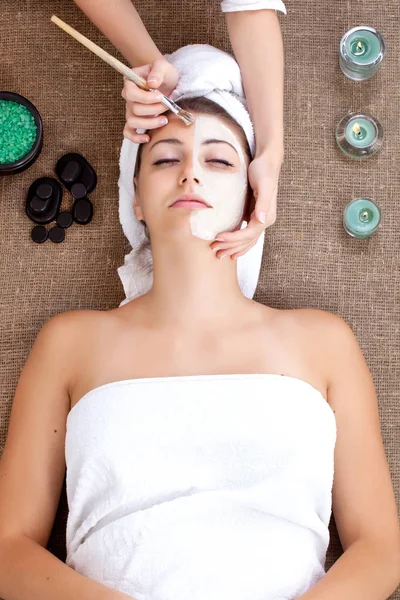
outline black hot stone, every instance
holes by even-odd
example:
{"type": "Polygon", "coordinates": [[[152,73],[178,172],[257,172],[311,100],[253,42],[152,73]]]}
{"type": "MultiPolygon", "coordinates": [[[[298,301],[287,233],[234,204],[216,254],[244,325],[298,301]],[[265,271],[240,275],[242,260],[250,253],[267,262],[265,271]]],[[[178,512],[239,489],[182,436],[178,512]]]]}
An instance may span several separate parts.
{"type": "Polygon", "coordinates": [[[62,189],[58,181],[53,178],[47,177],[42,177],[37,179],[30,185],[27,196],[25,208],[27,216],[34,222],[41,225],[47,224],[56,219],[57,215],[59,211],[62,199],[62,189]]]}
{"type": "Polygon", "coordinates": [[[56,225],[50,229],[48,235],[50,240],[55,243],[59,243],[65,240],[65,232],[63,228],[56,225]]]}
{"type": "Polygon", "coordinates": [[[44,226],[38,225],[33,228],[31,232],[31,237],[34,242],[38,243],[42,243],[46,241],[48,236],[48,232],[44,226]]]}
{"type": "Polygon", "coordinates": [[[66,163],[64,168],[60,176],[62,180],[67,183],[73,183],[78,180],[78,178],[81,172],[81,168],[78,163],[74,160],[70,160],[70,161],[66,163]]]}
{"type": "Polygon", "coordinates": [[[44,183],[42,184],[41,184],[37,187],[36,194],[40,199],[45,200],[49,199],[51,197],[52,193],[52,189],[51,185],[44,183]]]}
{"type": "Polygon", "coordinates": [[[29,205],[32,212],[39,215],[44,213],[48,210],[50,203],[50,199],[44,199],[40,198],[36,193],[31,199],[29,205]]]}
{"type": "Polygon", "coordinates": [[[65,229],[65,228],[69,228],[72,224],[73,220],[72,215],[70,212],[64,211],[66,212],[60,212],[57,217],[56,221],[59,226],[65,229]]]}
{"type": "Polygon", "coordinates": [[[95,189],[97,182],[97,175],[93,168],[85,158],[81,154],[72,152],[61,156],[57,161],[55,170],[57,175],[66,188],[72,192],[72,187],[76,184],[83,184],[86,189],[85,193],[77,191],[76,199],[81,198],[95,189]]]}
{"type": "Polygon", "coordinates": [[[85,185],[81,183],[74,183],[71,188],[71,192],[74,198],[76,199],[80,199],[84,198],[87,194],[87,189],[85,185]]]}
{"type": "Polygon", "coordinates": [[[74,221],[79,224],[88,224],[92,220],[93,212],[93,206],[91,202],[88,198],[84,198],[75,201],[72,212],[74,221]]]}

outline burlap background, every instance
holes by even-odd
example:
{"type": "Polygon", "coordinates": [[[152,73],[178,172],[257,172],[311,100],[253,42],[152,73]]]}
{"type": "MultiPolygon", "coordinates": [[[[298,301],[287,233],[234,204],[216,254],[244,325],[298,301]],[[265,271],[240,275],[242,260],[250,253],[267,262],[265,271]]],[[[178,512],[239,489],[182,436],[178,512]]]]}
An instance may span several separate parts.
{"type": "MultiPolygon", "coordinates": [[[[398,51],[400,6],[397,0],[357,0],[287,1],[288,17],[281,16],[286,58],[285,137],[285,161],[281,172],[277,223],[267,231],[263,266],[257,300],[278,308],[316,307],[340,314],[352,325],[372,372],[378,393],[383,435],[398,500],[400,471],[400,421],[398,413],[400,370],[400,350],[398,201],[400,150],[398,86],[400,60],[398,51]],[[345,79],[338,67],[339,38],[347,29],[360,24],[374,25],[386,38],[388,50],[383,69],[369,82],[357,84],[345,79]],[[335,146],[334,129],[340,118],[349,110],[367,110],[381,119],[386,135],[385,145],[377,156],[360,163],[344,157],[335,146]],[[364,195],[376,199],[384,214],[380,231],[368,241],[351,239],[342,228],[342,209],[351,198],[364,195]]],[[[19,92],[29,98],[41,112],[44,122],[44,148],[38,161],[25,173],[0,179],[1,254],[0,421],[0,453],[4,445],[13,392],[22,367],[40,326],[50,317],[67,309],[106,309],[116,306],[124,296],[116,271],[127,248],[118,220],[117,205],[118,158],[124,121],[124,102],[120,96],[123,78],[50,22],[53,12],[116,56],[116,52],[70,0],[23,2],[19,0],[2,0],[0,28],[0,89],[19,92]],[[54,175],[55,160],[67,151],[77,151],[86,156],[98,172],[98,187],[91,196],[95,206],[94,221],[87,227],[72,225],[63,244],[36,245],[29,240],[32,224],[24,214],[24,199],[30,183],[39,176],[54,175]]],[[[230,47],[218,0],[183,1],[139,0],[136,6],[162,52],[170,52],[187,43],[209,43],[229,51],[230,47]]],[[[49,549],[64,558],[65,499],[64,491],[49,549]]],[[[341,554],[340,546],[333,524],[328,566],[341,554]]],[[[70,194],[64,193],[63,208],[71,207],[70,194]]],[[[400,599],[400,592],[391,597],[400,599]]]]}

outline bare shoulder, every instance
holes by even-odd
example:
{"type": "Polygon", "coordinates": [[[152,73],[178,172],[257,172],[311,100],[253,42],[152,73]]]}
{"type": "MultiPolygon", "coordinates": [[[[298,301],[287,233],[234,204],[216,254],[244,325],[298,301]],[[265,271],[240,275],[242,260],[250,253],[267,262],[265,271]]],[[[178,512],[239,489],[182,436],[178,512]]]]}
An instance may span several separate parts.
{"type": "Polygon", "coordinates": [[[55,361],[63,366],[63,379],[65,387],[69,390],[74,383],[74,378],[82,363],[82,359],[88,355],[99,341],[107,338],[112,329],[115,318],[112,311],[84,310],[74,310],[57,314],[44,323],[37,335],[31,354],[39,360],[44,360],[49,364],[55,361]]]}
{"type": "Polygon", "coordinates": [[[85,310],[74,310],[57,314],[48,320],[42,327],[39,332],[38,337],[45,338],[50,344],[53,340],[59,347],[63,348],[67,351],[78,343],[81,344],[92,337],[95,334],[110,326],[115,320],[115,311],[85,310]]]}
{"type": "Polygon", "coordinates": [[[304,336],[308,340],[307,344],[312,346],[314,355],[326,377],[328,401],[332,408],[339,414],[347,414],[350,402],[354,403],[354,398],[359,397],[369,398],[371,405],[376,405],[376,398],[373,378],[358,340],[351,326],[340,316],[326,311],[315,309],[299,309],[286,316],[287,322],[297,327],[297,333],[304,336]]]}
{"type": "Polygon", "coordinates": [[[352,328],[342,316],[319,309],[298,309],[293,311],[292,320],[296,322],[299,329],[311,336],[313,343],[317,344],[319,350],[327,360],[333,360],[339,354],[356,351],[358,355],[361,351],[358,342],[352,328]]]}
{"type": "Polygon", "coordinates": [[[340,316],[330,312],[321,309],[311,308],[300,308],[296,309],[283,310],[279,311],[281,313],[280,317],[282,321],[292,325],[295,324],[301,327],[322,327],[339,326],[339,324],[343,324],[343,326],[348,326],[345,320],[340,316]]]}
{"type": "Polygon", "coordinates": [[[49,336],[60,334],[66,335],[67,339],[71,339],[79,332],[80,328],[94,326],[104,320],[107,313],[107,311],[88,310],[72,310],[57,314],[44,323],[39,333],[48,335],[49,336]]]}
{"type": "Polygon", "coordinates": [[[325,381],[328,397],[329,391],[338,380],[348,376],[349,372],[357,363],[362,371],[368,370],[361,349],[350,325],[340,316],[323,310],[322,309],[303,309],[283,310],[278,317],[279,329],[285,337],[290,337],[295,340],[296,346],[301,353],[303,357],[307,357],[308,362],[311,366],[313,371],[318,372],[321,378],[325,381]]]}
{"type": "Polygon", "coordinates": [[[345,319],[338,315],[324,310],[311,308],[285,310],[281,311],[280,320],[284,329],[295,331],[299,335],[303,335],[305,340],[318,347],[319,351],[327,351],[327,356],[330,355],[345,343],[354,343],[355,337],[352,329],[345,319]]]}

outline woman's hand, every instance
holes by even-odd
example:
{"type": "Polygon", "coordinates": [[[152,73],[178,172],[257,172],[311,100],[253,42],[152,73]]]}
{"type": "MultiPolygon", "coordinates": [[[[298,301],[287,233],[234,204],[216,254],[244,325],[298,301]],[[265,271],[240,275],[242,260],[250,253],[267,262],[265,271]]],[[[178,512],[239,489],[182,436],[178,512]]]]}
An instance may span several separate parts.
{"type": "Polygon", "coordinates": [[[235,260],[250,250],[256,243],[259,237],[266,228],[275,223],[276,217],[278,183],[282,161],[271,158],[269,154],[261,154],[250,163],[248,170],[249,183],[253,191],[255,202],[255,207],[246,228],[232,232],[222,232],[216,236],[216,240],[210,245],[219,259],[228,256],[235,260]]]}
{"type": "MultiPolygon", "coordinates": [[[[138,134],[135,129],[154,129],[162,126],[166,124],[165,117],[156,116],[168,110],[160,101],[160,95],[155,92],[142,90],[135,83],[124,78],[124,87],[121,95],[126,101],[126,124],[122,135],[136,143],[141,143],[149,140],[149,137],[143,134],[138,134]]],[[[156,60],[151,64],[136,68],[132,70],[146,80],[149,87],[160,90],[164,95],[169,96],[176,87],[179,77],[179,73],[177,69],[164,58],[156,60]]]]}

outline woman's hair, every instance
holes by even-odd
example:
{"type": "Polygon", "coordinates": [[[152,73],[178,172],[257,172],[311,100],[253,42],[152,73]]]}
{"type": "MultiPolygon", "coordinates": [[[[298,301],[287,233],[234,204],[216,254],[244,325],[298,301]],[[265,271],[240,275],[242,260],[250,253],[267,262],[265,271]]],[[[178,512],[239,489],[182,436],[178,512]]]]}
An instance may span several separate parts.
{"type": "MultiPolygon", "coordinates": [[[[183,109],[198,114],[211,116],[219,118],[235,131],[241,144],[243,151],[250,162],[252,158],[250,147],[247,138],[243,129],[221,106],[205,97],[196,97],[179,100],[179,106],[183,109]]],[[[151,269],[152,261],[150,243],[148,238],[140,247],[137,251],[137,257],[140,257],[144,269],[149,272],[151,269]]],[[[138,176],[140,170],[142,157],[143,148],[145,144],[140,144],[138,150],[134,174],[134,178],[138,176]]],[[[169,110],[166,115],[170,112],[169,110]]]]}

